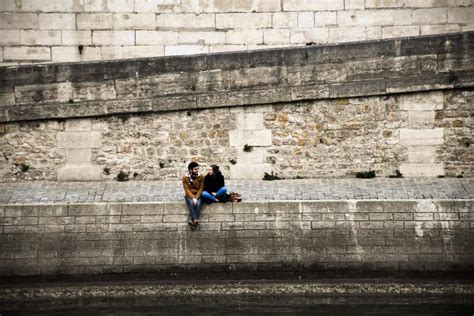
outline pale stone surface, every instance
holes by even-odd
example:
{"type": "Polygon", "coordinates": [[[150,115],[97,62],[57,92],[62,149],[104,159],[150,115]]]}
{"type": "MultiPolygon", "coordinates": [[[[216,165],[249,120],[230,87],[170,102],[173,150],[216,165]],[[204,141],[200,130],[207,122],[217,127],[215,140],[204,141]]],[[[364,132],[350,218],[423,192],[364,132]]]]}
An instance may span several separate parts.
{"type": "Polygon", "coordinates": [[[429,163],[408,163],[406,164],[401,164],[400,168],[400,172],[402,173],[404,177],[436,177],[444,175],[444,168],[443,164],[429,163]]]}
{"type": "Polygon", "coordinates": [[[393,25],[394,21],[394,16],[391,10],[373,10],[361,11],[344,11],[338,12],[337,21],[340,26],[368,26],[379,25],[384,26],[393,25]]]}
{"type": "Polygon", "coordinates": [[[57,133],[57,147],[60,148],[78,149],[93,148],[101,148],[101,133],[97,131],[89,131],[79,132],[75,132],[61,132],[57,133]]]}
{"type": "Polygon", "coordinates": [[[242,112],[238,112],[240,113],[237,113],[237,128],[240,129],[263,129],[264,127],[264,118],[263,113],[242,112]]]}
{"type": "Polygon", "coordinates": [[[365,8],[400,8],[404,7],[405,4],[405,0],[366,0],[365,3],[365,8]]]}
{"type": "Polygon", "coordinates": [[[181,0],[135,0],[135,11],[140,12],[159,12],[160,8],[161,7],[165,5],[171,5],[175,4],[176,5],[181,3],[181,0]]]}
{"type": "Polygon", "coordinates": [[[412,14],[413,18],[413,24],[442,24],[447,22],[447,9],[445,8],[432,8],[428,9],[420,9],[414,10],[412,14]]]}
{"type": "Polygon", "coordinates": [[[4,0],[0,2],[0,11],[16,11],[16,0],[4,0]]]}
{"type": "Polygon", "coordinates": [[[277,12],[272,15],[272,27],[275,28],[285,28],[289,29],[298,27],[297,26],[298,20],[298,14],[295,12],[277,12]]]}
{"type": "Polygon", "coordinates": [[[62,31],[62,44],[65,45],[88,45],[92,44],[92,32],[90,31],[62,31]]]}
{"type": "Polygon", "coordinates": [[[329,35],[327,28],[313,28],[313,29],[293,31],[291,31],[290,38],[290,42],[294,44],[318,43],[327,43],[329,35]]]}
{"type": "Polygon", "coordinates": [[[64,62],[85,61],[89,61],[96,60],[101,58],[101,51],[100,47],[87,46],[83,47],[82,53],[81,54],[77,46],[66,47],[52,47],[52,60],[56,62],[64,62]]]}
{"type": "Polygon", "coordinates": [[[298,15],[298,27],[303,28],[309,28],[314,27],[314,22],[315,18],[314,16],[314,12],[299,12],[298,15]]]}
{"type": "Polygon", "coordinates": [[[83,13],[81,14],[77,14],[77,29],[94,29],[98,30],[105,29],[113,29],[113,15],[108,13],[83,13]]]}
{"type": "Polygon", "coordinates": [[[285,29],[278,29],[274,30],[268,29],[270,30],[264,30],[263,36],[264,40],[264,44],[281,44],[288,43],[290,39],[290,31],[285,29]]]}
{"type": "Polygon", "coordinates": [[[135,6],[134,0],[86,0],[84,10],[94,12],[134,12],[134,4],[135,6]]]}
{"type": "Polygon", "coordinates": [[[165,52],[164,50],[165,50],[164,46],[124,46],[121,50],[121,57],[116,57],[119,58],[128,58],[149,57],[155,57],[164,56],[165,52]]]}
{"type": "Polygon", "coordinates": [[[438,145],[443,144],[444,140],[444,133],[443,128],[425,129],[406,129],[402,128],[400,131],[400,144],[405,145],[438,145]]]}
{"type": "Polygon", "coordinates": [[[365,1],[366,0],[345,0],[344,2],[345,8],[346,10],[363,9],[364,9],[365,1]]]}
{"type": "Polygon", "coordinates": [[[420,27],[418,26],[389,26],[387,27],[382,27],[382,38],[395,38],[399,37],[418,36],[420,33],[420,27]]]}
{"type": "Polygon", "coordinates": [[[355,41],[365,40],[366,38],[366,29],[363,27],[359,27],[355,26],[353,27],[348,27],[330,28],[329,31],[329,42],[355,41]]]}
{"type": "Polygon", "coordinates": [[[252,164],[242,163],[238,163],[235,165],[230,165],[230,179],[242,179],[255,180],[259,180],[263,179],[265,173],[271,173],[271,164],[258,164],[250,163],[252,164]]]}
{"type": "Polygon", "coordinates": [[[14,30],[0,30],[0,45],[19,45],[20,43],[20,31],[14,30]]]}
{"type": "Polygon", "coordinates": [[[43,84],[33,85],[27,85],[15,87],[15,97],[18,104],[26,104],[40,102],[67,102],[71,99],[72,95],[72,87],[70,82],[66,82],[62,83],[43,84]]]}
{"type": "Polygon", "coordinates": [[[435,119],[435,112],[433,111],[409,111],[408,114],[408,126],[412,128],[422,128],[433,127],[433,126],[435,119]]]}
{"type": "Polygon", "coordinates": [[[131,31],[93,31],[93,43],[101,45],[135,45],[135,32],[131,31]]]}
{"type": "Polygon", "coordinates": [[[174,45],[176,46],[170,45],[172,46],[165,46],[165,56],[178,55],[188,55],[199,54],[203,54],[208,52],[208,47],[199,45],[174,45]]]}
{"type": "Polygon", "coordinates": [[[406,94],[400,95],[400,110],[409,111],[422,111],[439,110],[443,109],[443,103],[444,97],[442,91],[431,91],[433,92],[420,93],[406,94]]]}
{"type": "Polygon", "coordinates": [[[96,166],[89,164],[72,164],[64,166],[58,169],[57,176],[57,181],[98,181],[102,180],[102,171],[100,166],[96,166]]]}
{"type": "Polygon", "coordinates": [[[67,119],[65,123],[65,131],[91,131],[92,126],[91,121],[91,119],[67,119]]]}
{"type": "Polygon", "coordinates": [[[435,147],[433,146],[409,146],[408,149],[408,162],[413,163],[434,163],[435,161],[435,147]]]}
{"type": "Polygon", "coordinates": [[[253,13],[228,13],[224,14],[216,14],[216,29],[227,29],[254,28],[267,28],[271,27],[272,23],[272,15],[269,13],[259,13],[261,14],[253,13]]]}
{"type": "Polygon", "coordinates": [[[461,26],[458,24],[450,24],[448,25],[423,25],[420,27],[421,31],[421,35],[446,34],[445,33],[461,32],[461,26]]]}
{"type": "Polygon", "coordinates": [[[257,146],[268,146],[272,144],[272,134],[271,130],[262,129],[260,130],[233,130],[229,132],[230,146],[239,147],[246,145],[257,146]]]}
{"type": "MultiPolygon", "coordinates": [[[[73,0],[21,0],[18,4],[18,8],[20,11],[41,12],[73,12],[85,10],[84,9],[83,1],[73,0]]],[[[90,2],[91,0],[85,1],[90,2]]]]}
{"type": "Polygon", "coordinates": [[[179,32],[179,43],[182,44],[226,44],[226,32],[179,32]]]}
{"type": "Polygon", "coordinates": [[[88,163],[90,164],[92,157],[92,153],[91,149],[65,149],[66,161],[67,167],[71,164],[81,164],[88,163]]]}
{"type": "Polygon", "coordinates": [[[315,12],[314,15],[315,26],[337,25],[337,13],[335,12],[330,11],[328,12],[315,12]]]}
{"type": "Polygon", "coordinates": [[[448,10],[447,18],[449,23],[473,23],[474,19],[474,7],[468,7],[464,8],[453,8],[448,10]]]}
{"type": "Polygon", "coordinates": [[[283,7],[284,11],[310,11],[343,10],[344,8],[344,0],[328,0],[324,1],[304,0],[283,0],[283,7]]]}
{"type": "Polygon", "coordinates": [[[234,45],[243,44],[259,44],[263,43],[263,31],[261,30],[254,30],[252,29],[250,30],[243,29],[241,30],[230,31],[226,32],[226,43],[229,44],[236,44],[234,45]]]}
{"type": "Polygon", "coordinates": [[[0,88],[0,107],[5,106],[14,105],[15,103],[15,98],[14,93],[12,88],[0,88]]]}
{"type": "Polygon", "coordinates": [[[48,29],[69,30],[74,30],[76,27],[76,14],[58,13],[43,13],[39,15],[39,29],[48,29]]]}
{"type": "Polygon", "coordinates": [[[158,46],[159,45],[173,45],[178,44],[179,40],[178,32],[162,31],[136,31],[136,44],[145,46],[150,45],[158,46]]]}
{"type": "Polygon", "coordinates": [[[156,28],[170,29],[174,28],[178,29],[187,28],[215,28],[215,14],[202,14],[198,15],[194,14],[159,14],[156,18],[156,28]]]}
{"type": "Polygon", "coordinates": [[[135,13],[137,14],[125,13],[121,13],[119,14],[114,14],[113,22],[114,24],[114,28],[119,30],[124,29],[156,29],[156,14],[135,13]]]}
{"type": "Polygon", "coordinates": [[[237,163],[240,164],[262,164],[266,161],[264,161],[265,157],[266,149],[261,147],[253,147],[250,152],[245,152],[242,148],[238,148],[237,151],[237,163]]]}
{"type": "Polygon", "coordinates": [[[44,45],[42,46],[51,45],[61,45],[61,32],[54,30],[47,31],[20,31],[21,44],[26,45],[44,45]]]}

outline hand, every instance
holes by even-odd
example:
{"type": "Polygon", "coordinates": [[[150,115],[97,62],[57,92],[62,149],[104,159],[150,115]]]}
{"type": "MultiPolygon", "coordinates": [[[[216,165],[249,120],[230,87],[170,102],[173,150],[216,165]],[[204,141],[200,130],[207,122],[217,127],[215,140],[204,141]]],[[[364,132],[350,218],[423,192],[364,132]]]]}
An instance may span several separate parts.
{"type": "Polygon", "coordinates": [[[193,203],[196,207],[197,204],[197,200],[198,202],[197,198],[193,198],[193,203]]]}
{"type": "Polygon", "coordinates": [[[214,196],[216,196],[216,192],[214,192],[210,193],[214,196]]]}

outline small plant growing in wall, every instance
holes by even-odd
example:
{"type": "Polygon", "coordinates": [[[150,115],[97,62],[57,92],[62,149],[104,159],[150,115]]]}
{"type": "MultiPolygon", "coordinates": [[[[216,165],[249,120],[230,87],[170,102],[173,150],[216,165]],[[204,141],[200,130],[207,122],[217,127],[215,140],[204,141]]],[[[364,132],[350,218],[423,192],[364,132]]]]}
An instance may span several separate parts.
{"type": "Polygon", "coordinates": [[[104,174],[109,175],[110,175],[110,168],[108,167],[104,167],[103,170],[104,174]]]}
{"type": "Polygon", "coordinates": [[[272,170],[271,174],[270,174],[266,172],[265,173],[263,179],[263,180],[270,181],[277,180],[281,180],[281,178],[277,176],[277,175],[273,173],[273,172],[272,170]]]}
{"type": "Polygon", "coordinates": [[[403,178],[403,176],[401,172],[397,169],[396,170],[396,174],[394,175],[389,175],[389,178],[403,178]]]}
{"type": "Polygon", "coordinates": [[[164,162],[159,162],[159,166],[162,170],[165,166],[164,162]]]}
{"type": "Polygon", "coordinates": [[[125,171],[121,170],[120,171],[117,176],[117,178],[116,176],[117,181],[121,182],[128,181],[129,179],[129,174],[124,172],[125,171]]]}
{"type": "Polygon", "coordinates": [[[234,165],[238,162],[234,159],[229,159],[229,162],[233,165],[234,165]]]}
{"type": "Polygon", "coordinates": [[[29,169],[29,165],[25,164],[27,163],[21,162],[16,162],[15,165],[16,166],[18,167],[19,171],[23,172],[27,172],[29,169]]]}
{"type": "Polygon", "coordinates": [[[373,178],[376,176],[375,173],[376,172],[372,170],[370,171],[356,172],[356,178],[362,178],[366,179],[373,178]]]}
{"type": "Polygon", "coordinates": [[[243,150],[245,152],[251,152],[253,150],[253,146],[246,144],[245,143],[243,150]]]}

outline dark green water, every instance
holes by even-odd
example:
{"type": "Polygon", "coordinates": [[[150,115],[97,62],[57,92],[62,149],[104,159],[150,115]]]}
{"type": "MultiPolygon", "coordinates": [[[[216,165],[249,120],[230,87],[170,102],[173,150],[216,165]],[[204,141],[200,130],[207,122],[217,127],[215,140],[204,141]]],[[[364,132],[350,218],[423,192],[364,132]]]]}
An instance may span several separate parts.
{"type": "Polygon", "coordinates": [[[302,315],[461,315],[474,316],[474,299],[458,297],[340,297],[333,298],[323,297],[241,297],[215,296],[216,297],[176,298],[159,298],[94,299],[41,301],[0,304],[0,316],[13,315],[53,315],[88,316],[101,315],[115,316],[170,315],[302,315]]]}

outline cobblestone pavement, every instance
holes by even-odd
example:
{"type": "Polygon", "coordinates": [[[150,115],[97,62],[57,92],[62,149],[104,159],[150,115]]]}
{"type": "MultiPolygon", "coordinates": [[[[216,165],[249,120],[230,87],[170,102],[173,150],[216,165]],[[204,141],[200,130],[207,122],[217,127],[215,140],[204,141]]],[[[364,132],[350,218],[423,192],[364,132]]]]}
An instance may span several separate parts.
{"type": "MultiPolygon", "coordinates": [[[[363,179],[315,179],[266,181],[240,180],[230,180],[226,183],[229,191],[236,191],[241,193],[244,201],[285,200],[335,200],[360,199],[472,199],[474,195],[474,178],[437,178],[433,179],[419,178],[385,178],[363,179]]],[[[120,202],[171,201],[181,201],[184,197],[181,181],[155,181],[139,182],[131,181],[125,182],[59,182],[0,183],[0,204],[40,203],[52,203],[120,202]]]]}

